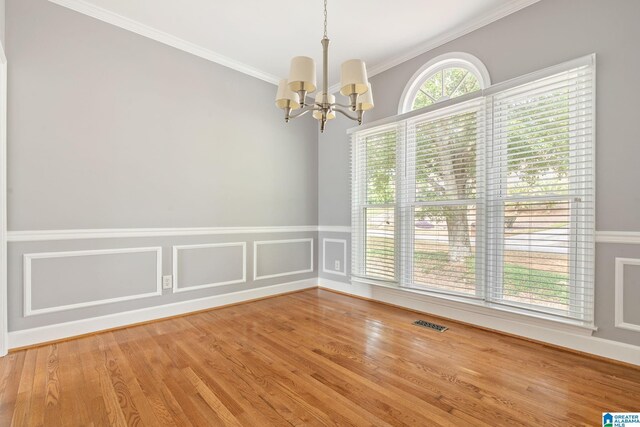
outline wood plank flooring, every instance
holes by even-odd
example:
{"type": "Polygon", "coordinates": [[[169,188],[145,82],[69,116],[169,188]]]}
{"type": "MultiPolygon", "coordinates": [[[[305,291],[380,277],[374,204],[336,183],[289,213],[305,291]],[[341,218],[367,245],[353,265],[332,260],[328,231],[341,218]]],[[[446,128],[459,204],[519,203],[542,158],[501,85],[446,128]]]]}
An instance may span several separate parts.
{"type": "Polygon", "coordinates": [[[0,361],[0,426],[164,426],[372,425],[389,426],[601,425],[602,411],[640,411],[640,370],[617,365],[463,325],[317,289],[100,334],[12,353],[0,361]],[[451,329],[441,334],[411,324],[417,317],[445,324],[451,329]]]}

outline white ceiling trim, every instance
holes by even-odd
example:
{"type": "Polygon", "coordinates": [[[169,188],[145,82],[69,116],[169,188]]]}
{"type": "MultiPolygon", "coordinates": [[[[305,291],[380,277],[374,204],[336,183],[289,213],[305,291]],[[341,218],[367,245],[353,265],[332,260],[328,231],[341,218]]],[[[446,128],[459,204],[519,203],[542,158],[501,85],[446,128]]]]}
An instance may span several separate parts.
{"type": "Polygon", "coordinates": [[[474,31],[509,15],[535,3],[541,0],[514,0],[514,1],[488,14],[481,16],[474,20],[462,26],[456,27],[435,38],[428,40],[410,51],[383,63],[372,66],[369,70],[369,75],[375,75],[380,73],[438,47],[474,31]]]}
{"type": "MultiPolygon", "coordinates": [[[[48,0],[51,2],[102,21],[157,41],[262,80],[277,85],[279,77],[263,71],[185,40],[159,30],[92,4],[85,0],[48,0]]],[[[509,15],[535,3],[541,0],[513,0],[513,1],[487,14],[481,16],[461,26],[455,27],[437,37],[428,40],[411,50],[381,63],[368,66],[368,73],[370,77],[381,73],[393,67],[427,52],[509,15]]],[[[331,94],[339,91],[340,85],[337,83],[328,89],[331,94]]]]}
{"type": "MultiPolygon", "coordinates": [[[[372,77],[398,65],[463,36],[505,17],[537,2],[541,0],[514,0],[514,1],[488,14],[483,15],[461,26],[455,27],[435,38],[431,38],[413,49],[389,60],[372,66],[368,66],[368,76],[372,77]]],[[[329,88],[329,93],[336,93],[341,89],[338,83],[329,88]]]]}
{"type": "Polygon", "coordinates": [[[184,51],[235,70],[267,82],[277,85],[279,81],[278,77],[260,70],[238,61],[174,36],[120,15],[109,11],[89,3],[83,0],[48,0],[51,2],[102,21],[170,46],[184,51]]]}

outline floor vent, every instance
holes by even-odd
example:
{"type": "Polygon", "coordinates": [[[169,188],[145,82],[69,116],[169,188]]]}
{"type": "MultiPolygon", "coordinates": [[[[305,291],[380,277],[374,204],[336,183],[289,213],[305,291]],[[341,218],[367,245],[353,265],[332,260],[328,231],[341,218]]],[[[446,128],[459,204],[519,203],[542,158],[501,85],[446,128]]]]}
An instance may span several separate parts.
{"type": "Polygon", "coordinates": [[[427,321],[421,320],[417,320],[412,324],[419,326],[435,330],[439,332],[443,332],[447,330],[448,328],[444,326],[432,323],[427,321]]]}

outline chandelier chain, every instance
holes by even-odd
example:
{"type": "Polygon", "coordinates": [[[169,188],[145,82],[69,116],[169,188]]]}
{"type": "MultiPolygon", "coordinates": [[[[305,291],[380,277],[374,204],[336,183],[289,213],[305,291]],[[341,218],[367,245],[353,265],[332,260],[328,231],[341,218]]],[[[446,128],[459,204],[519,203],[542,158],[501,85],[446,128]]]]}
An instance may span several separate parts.
{"type": "Polygon", "coordinates": [[[327,38],[327,0],[324,0],[324,38],[327,38]]]}

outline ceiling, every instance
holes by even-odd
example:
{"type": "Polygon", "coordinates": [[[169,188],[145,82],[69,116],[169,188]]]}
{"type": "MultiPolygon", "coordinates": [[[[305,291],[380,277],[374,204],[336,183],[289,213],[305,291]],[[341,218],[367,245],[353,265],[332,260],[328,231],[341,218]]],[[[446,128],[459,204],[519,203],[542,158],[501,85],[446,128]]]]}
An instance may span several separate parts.
{"type": "MultiPolygon", "coordinates": [[[[273,83],[287,76],[290,58],[297,55],[312,56],[316,61],[320,86],[322,52],[320,42],[323,32],[323,0],[246,0],[238,1],[180,0],[49,0],[56,3],[195,54],[273,83]]],[[[532,4],[538,0],[399,0],[392,2],[385,0],[328,0],[328,35],[331,40],[330,51],[330,86],[339,83],[339,65],[347,59],[358,58],[366,61],[370,76],[376,74],[428,50],[532,4]]]]}

